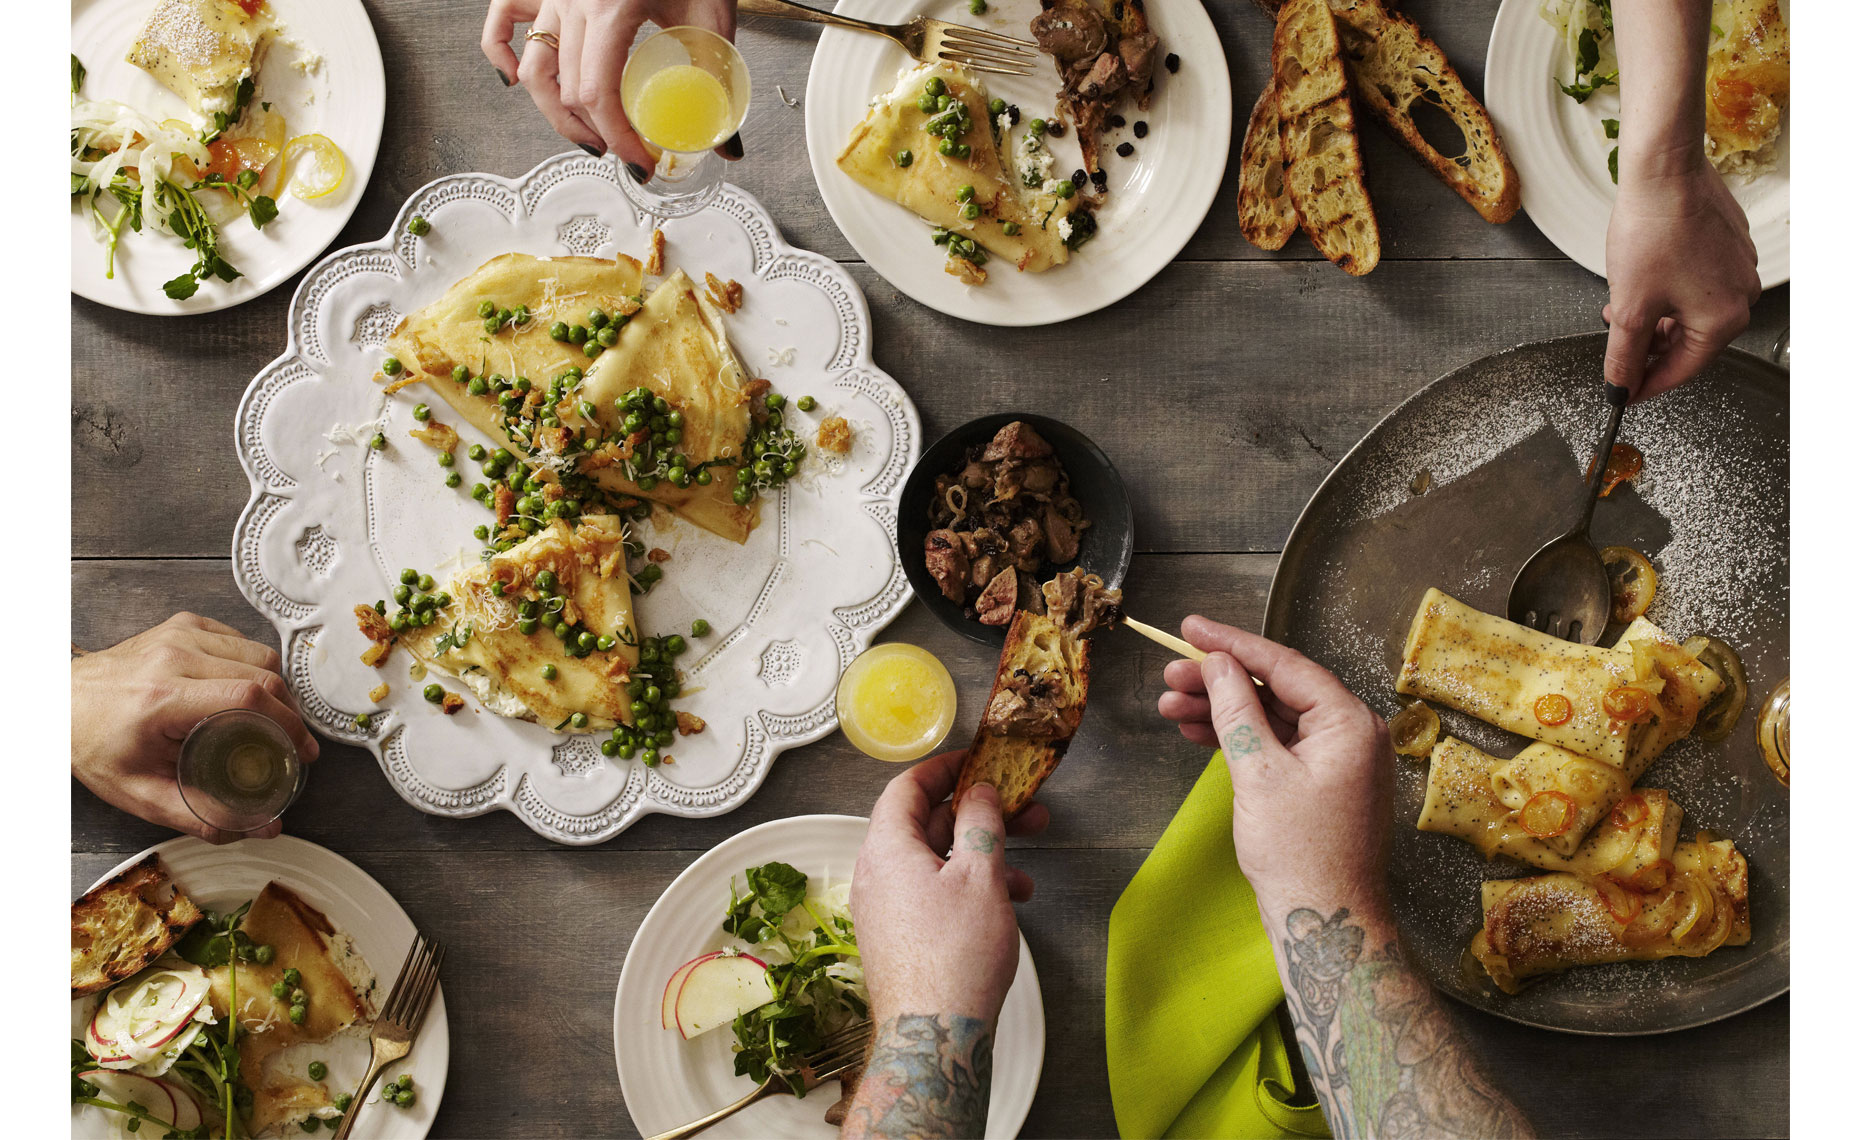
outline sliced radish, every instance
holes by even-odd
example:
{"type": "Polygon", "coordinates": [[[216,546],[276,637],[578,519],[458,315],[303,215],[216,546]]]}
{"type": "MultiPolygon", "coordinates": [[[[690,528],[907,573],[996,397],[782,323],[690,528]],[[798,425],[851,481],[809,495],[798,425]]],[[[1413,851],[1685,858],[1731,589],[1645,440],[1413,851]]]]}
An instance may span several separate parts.
{"type": "Polygon", "coordinates": [[[171,1082],[163,1081],[162,1083],[169,1091],[175,1103],[176,1117],[172,1123],[177,1130],[188,1131],[199,1127],[203,1119],[203,1113],[193,1093],[185,1087],[171,1082]]]}
{"type": "Polygon", "coordinates": [[[676,1028],[678,1024],[675,1009],[679,992],[686,978],[694,967],[716,956],[722,952],[712,952],[700,956],[680,966],[668,980],[662,998],[662,1028],[670,1030],[676,1028]]]}
{"type": "Polygon", "coordinates": [[[82,1079],[98,1086],[103,1099],[126,1106],[133,1102],[142,1106],[146,1113],[171,1125],[175,1125],[180,1111],[175,1103],[175,1095],[166,1083],[137,1074],[107,1069],[96,1069],[79,1074],[82,1079]]]}
{"type": "Polygon", "coordinates": [[[718,1026],[730,1024],[739,1016],[774,1000],[767,964],[747,954],[720,953],[694,964],[681,985],[675,1008],[676,1021],[682,1036],[687,1040],[718,1026]]]}

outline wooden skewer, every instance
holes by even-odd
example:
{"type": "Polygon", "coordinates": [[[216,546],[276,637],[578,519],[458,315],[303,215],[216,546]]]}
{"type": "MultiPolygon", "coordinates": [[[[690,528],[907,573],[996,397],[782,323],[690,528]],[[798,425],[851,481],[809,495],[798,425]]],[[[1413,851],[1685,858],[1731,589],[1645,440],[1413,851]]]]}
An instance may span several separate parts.
{"type": "MultiPolygon", "coordinates": [[[[1182,639],[1131,617],[1126,614],[1122,619],[1122,624],[1134,632],[1188,659],[1198,663],[1205,659],[1208,654],[1182,639]]],[[[1256,686],[1263,689],[1265,684],[1256,677],[1250,677],[1256,686]]]]}
{"type": "Polygon", "coordinates": [[[1180,655],[1198,663],[1206,658],[1207,653],[1187,642],[1171,634],[1142,622],[1126,614],[1121,621],[1123,625],[1144,637],[1180,655]]]}

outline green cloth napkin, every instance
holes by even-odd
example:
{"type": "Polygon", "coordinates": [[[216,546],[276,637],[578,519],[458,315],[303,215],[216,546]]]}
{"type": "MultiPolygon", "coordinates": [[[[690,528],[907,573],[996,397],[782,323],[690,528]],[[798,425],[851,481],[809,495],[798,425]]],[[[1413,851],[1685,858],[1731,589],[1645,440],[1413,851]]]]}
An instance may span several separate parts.
{"type": "Polygon", "coordinates": [[[1237,868],[1232,841],[1232,787],[1224,757],[1217,753],[1112,911],[1108,939],[1106,996],[1107,1064],[1116,1119],[1122,1137],[1271,1138],[1327,1137],[1329,1133],[1318,1105],[1293,1105],[1293,1072],[1275,1012],[1284,995],[1251,887],[1237,868]]]}

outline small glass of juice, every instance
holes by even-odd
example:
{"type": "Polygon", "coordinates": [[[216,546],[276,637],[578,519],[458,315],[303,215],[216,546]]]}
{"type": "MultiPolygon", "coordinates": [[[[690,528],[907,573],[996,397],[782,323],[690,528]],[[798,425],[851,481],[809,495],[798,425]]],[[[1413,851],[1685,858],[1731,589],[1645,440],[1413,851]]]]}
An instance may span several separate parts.
{"type": "Polygon", "coordinates": [[[181,747],[177,777],[183,800],[196,817],[221,831],[244,832],[258,830],[278,818],[300,793],[305,780],[305,769],[287,733],[267,716],[240,708],[217,712],[196,723],[181,747]]]}
{"type": "Polygon", "coordinates": [[[661,217],[682,217],[699,211],[714,197],[721,182],[722,159],[712,151],[737,132],[747,114],[751,85],[746,65],[732,43],[711,31],[686,25],[663,29],[639,45],[627,62],[621,84],[622,106],[632,126],[659,157],[650,179],[644,185],[623,177],[622,185],[631,200],[643,211],[661,217]]]}
{"type": "Polygon", "coordinates": [[[853,661],[841,677],[837,691],[836,710],[842,731],[857,748],[878,760],[904,762],[924,757],[946,737],[954,721],[958,696],[948,669],[934,656],[916,645],[889,643],[872,646],[853,661]]]}

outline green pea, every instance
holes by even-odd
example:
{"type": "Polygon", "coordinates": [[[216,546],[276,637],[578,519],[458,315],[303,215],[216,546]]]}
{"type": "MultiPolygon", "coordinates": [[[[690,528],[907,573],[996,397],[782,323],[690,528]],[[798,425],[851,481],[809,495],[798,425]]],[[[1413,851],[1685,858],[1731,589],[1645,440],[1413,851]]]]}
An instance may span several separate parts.
{"type": "Polygon", "coordinates": [[[402,1108],[409,1108],[416,1102],[416,1093],[410,1088],[404,1088],[396,1096],[395,1103],[402,1108]]]}
{"type": "Polygon", "coordinates": [[[281,981],[274,982],[270,988],[273,998],[279,1000],[283,1000],[289,992],[289,988],[281,981]]]}
{"type": "Polygon", "coordinates": [[[576,643],[578,647],[586,649],[593,649],[597,644],[597,637],[590,631],[583,631],[577,636],[576,643]]]}
{"type": "Polygon", "coordinates": [[[551,324],[549,334],[553,340],[560,342],[567,341],[569,337],[569,327],[565,322],[558,321],[551,324]]]}
{"type": "Polygon", "coordinates": [[[421,574],[416,580],[415,584],[419,590],[429,592],[433,591],[435,584],[435,580],[431,575],[425,574],[421,574]]]}
{"type": "Polygon", "coordinates": [[[402,584],[411,586],[417,583],[420,576],[418,571],[411,568],[403,568],[399,575],[399,580],[402,584]]]}
{"type": "Polygon", "coordinates": [[[914,161],[914,156],[912,151],[908,149],[900,150],[895,156],[894,159],[896,165],[901,168],[908,168],[914,161]]]}
{"type": "Polygon", "coordinates": [[[483,396],[489,393],[489,386],[483,376],[471,378],[468,385],[468,393],[473,396],[483,396]]]}
{"type": "Polygon", "coordinates": [[[1002,223],[1003,233],[1009,236],[1016,236],[1020,231],[1020,225],[1012,221],[1007,221],[1002,223]]]}
{"type": "Polygon", "coordinates": [[[691,635],[694,637],[702,637],[708,635],[711,630],[710,624],[706,619],[698,618],[693,621],[691,625],[691,635]]]}
{"type": "Polygon", "coordinates": [[[971,185],[964,185],[957,190],[956,195],[956,200],[960,203],[969,203],[975,198],[975,188],[971,185]]]}
{"type": "Polygon", "coordinates": [[[936,102],[936,107],[939,112],[948,110],[952,104],[953,101],[951,97],[945,94],[937,97],[936,102]]]}
{"type": "Polygon", "coordinates": [[[934,97],[945,95],[948,90],[944,80],[937,76],[933,76],[926,81],[924,89],[925,93],[934,97]]]}
{"type": "Polygon", "coordinates": [[[418,237],[426,236],[431,230],[431,223],[422,216],[416,215],[410,219],[408,227],[410,233],[418,237]]]}
{"type": "Polygon", "coordinates": [[[326,1077],[328,1072],[327,1065],[321,1061],[311,1061],[307,1067],[308,1076],[314,1081],[321,1081],[326,1077]]]}
{"type": "Polygon", "coordinates": [[[369,439],[369,446],[372,450],[381,451],[387,449],[387,441],[384,434],[377,432],[369,439]]]}
{"type": "Polygon", "coordinates": [[[535,583],[538,589],[546,593],[552,592],[557,588],[558,582],[557,575],[552,571],[546,569],[536,574],[535,583]]]}
{"type": "Polygon", "coordinates": [[[658,751],[656,747],[648,747],[642,754],[641,758],[647,767],[654,767],[658,766],[660,759],[658,751]]]}
{"type": "Polygon", "coordinates": [[[391,594],[397,604],[404,606],[407,604],[412,595],[412,588],[404,584],[396,587],[391,594]]]}
{"type": "Polygon", "coordinates": [[[396,357],[388,356],[381,362],[381,371],[388,376],[398,376],[403,370],[403,365],[396,357]]]}
{"type": "Polygon", "coordinates": [[[576,712],[571,715],[570,722],[571,726],[577,728],[585,728],[589,722],[589,719],[585,713],[580,712],[576,712]]]}
{"type": "Polygon", "coordinates": [[[657,564],[651,564],[642,569],[636,577],[641,583],[650,585],[662,579],[663,575],[663,568],[657,564]]]}
{"type": "Polygon", "coordinates": [[[601,742],[599,747],[603,756],[610,758],[617,757],[619,750],[619,745],[615,739],[609,739],[601,742]]]}
{"type": "Polygon", "coordinates": [[[811,412],[817,405],[815,398],[810,395],[804,395],[797,400],[796,404],[797,408],[803,412],[811,412]]]}
{"type": "Polygon", "coordinates": [[[340,1111],[346,1112],[352,1103],[352,1095],[347,1093],[336,1095],[333,1102],[336,1108],[340,1111]]]}
{"type": "Polygon", "coordinates": [[[604,350],[605,346],[597,339],[590,338],[583,347],[584,354],[591,360],[597,358],[604,350]]]}
{"type": "Polygon", "coordinates": [[[487,335],[494,335],[498,333],[502,326],[497,317],[493,316],[485,319],[483,322],[483,328],[487,335]]]}
{"type": "Polygon", "coordinates": [[[445,694],[443,687],[436,683],[426,685],[423,691],[424,698],[429,702],[434,703],[440,702],[445,694]]]}
{"type": "Polygon", "coordinates": [[[451,377],[455,383],[465,383],[470,377],[470,371],[463,365],[455,365],[452,370],[451,377]]]}
{"type": "Polygon", "coordinates": [[[682,636],[674,634],[666,638],[664,643],[666,652],[674,656],[680,655],[686,651],[687,645],[682,636]]]}
{"type": "Polygon", "coordinates": [[[397,632],[404,631],[408,626],[408,619],[406,615],[401,613],[397,613],[389,618],[390,628],[397,632]]]}
{"type": "Polygon", "coordinates": [[[999,116],[1007,111],[1007,104],[1005,99],[997,97],[990,100],[988,106],[988,110],[991,117],[999,116]]]}
{"type": "Polygon", "coordinates": [[[354,725],[357,730],[366,731],[371,727],[372,719],[369,714],[364,713],[355,715],[354,721],[354,725]]]}
{"type": "Polygon", "coordinates": [[[976,203],[970,202],[962,207],[960,212],[962,217],[967,220],[973,220],[980,216],[980,208],[976,203]]]}
{"type": "Polygon", "coordinates": [[[539,627],[539,623],[538,619],[532,618],[523,618],[518,621],[518,627],[520,632],[525,635],[530,635],[536,633],[539,627]]]}
{"type": "Polygon", "coordinates": [[[429,421],[431,417],[431,408],[425,403],[416,404],[413,414],[416,421],[423,422],[429,421]]]}
{"type": "Polygon", "coordinates": [[[1039,118],[1033,118],[1028,125],[1028,129],[1031,135],[1036,138],[1044,134],[1046,130],[1046,120],[1039,118]]]}
{"type": "Polygon", "coordinates": [[[306,1133],[313,1133],[319,1130],[321,1126],[321,1122],[316,1116],[310,1116],[302,1119],[299,1123],[300,1130],[306,1133]]]}
{"type": "Polygon", "coordinates": [[[970,157],[972,153],[972,148],[967,144],[957,144],[953,149],[952,156],[961,159],[966,159],[970,157]]]}
{"type": "Polygon", "coordinates": [[[290,1021],[294,1024],[302,1024],[305,1020],[307,1016],[307,1006],[302,1004],[295,1004],[289,1007],[288,1015],[290,1021]]]}
{"type": "Polygon", "coordinates": [[[938,153],[946,157],[953,157],[956,153],[957,144],[951,140],[946,138],[941,141],[938,145],[938,153]]]}
{"type": "Polygon", "coordinates": [[[596,642],[596,648],[603,652],[607,652],[612,650],[616,644],[615,639],[609,635],[601,635],[596,642]]]}
{"type": "Polygon", "coordinates": [[[462,477],[458,471],[451,471],[446,476],[444,480],[445,485],[450,488],[455,488],[461,485],[462,481],[462,477]]]}
{"type": "Polygon", "coordinates": [[[572,344],[581,344],[587,340],[590,330],[584,325],[574,325],[567,328],[567,341],[572,344]]]}
{"type": "Polygon", "coordinates": [[[738,486],[732,492],[732,500],[737,505],[746,505],[750,500],[752,496],[752,492],[745,486],[738,486]]]}
{"type": "Polygon", "coordinates": [[[1076,192],[1076,187],[1069,179],[1058,182],[1054,190],[1055,195],[1061,199],[1069,199],[1073,197],[1076,192]]]}
{"type": "Polygon", "coordinates": [[[477,308],[478,315],[482,318],[490,318],[494,316],[497,311],[497,307],[494,302],[487,299],[480,302],[477,308]]]}
{"type": "Polygon", "coordinates": [[[599,344],[605,347],[613,347],[617,342],[619,332],[616,326],[610,325],[599,330],[595,337],[599,344]]]}

